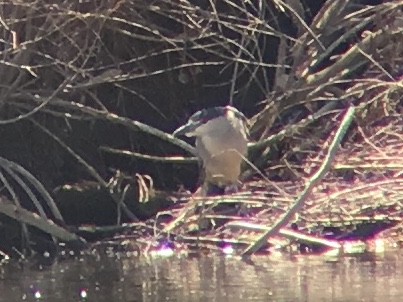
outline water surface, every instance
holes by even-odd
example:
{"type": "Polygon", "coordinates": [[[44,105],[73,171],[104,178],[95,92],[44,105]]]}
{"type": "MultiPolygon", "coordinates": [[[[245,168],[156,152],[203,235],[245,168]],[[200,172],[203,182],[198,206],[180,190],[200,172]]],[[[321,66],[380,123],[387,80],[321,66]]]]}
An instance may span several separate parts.
{"type": "Polygon", "coordinates": [[[248,263],[235,257],[215,256],[152,258],[141,258],[119,254],[112,256],[96,256],[88,255],[62,261],[46,266],[10,263],[0,266],[0,301],[47,301],[51,302],[64,301],[191,301],[350,301],[371,301],[396,302],[403,301],[403,250],[394,252],[328,258],[323,256],[286,256],[282,255],[256,256],[248,263]]]}

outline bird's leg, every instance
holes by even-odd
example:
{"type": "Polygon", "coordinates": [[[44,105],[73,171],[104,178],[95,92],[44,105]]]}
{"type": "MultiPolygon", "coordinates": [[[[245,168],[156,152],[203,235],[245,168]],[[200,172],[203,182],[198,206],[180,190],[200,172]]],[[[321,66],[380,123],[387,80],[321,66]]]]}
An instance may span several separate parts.
{"type": "MultiPolygon", "coordinates": [[[[239,193],[242,185],[241,182],[238,181],[238,183],[229,185],[225,188],[225,194],[234,194],[239,193]]],[[[241,203],[239,205],[239,202],[236,206],[237,212],[238,215],[244,217],[244,216],[248,216],[249,211],[245,204],[241,203]]]]}
{"type": "Polygon", "coordinates": [[[224,195],[225,193],[225,187],[219,186],[218,185],[205,181],[202,187],[203,196],[211,196],[224,195]]]}
{"type": "Polygon", "coordinates": [[[234,194],[239,192],[239,185],[237,184],[233,184],[229,185],[224,188],[225,190],[224,189],[224,194],[234,194]]]}

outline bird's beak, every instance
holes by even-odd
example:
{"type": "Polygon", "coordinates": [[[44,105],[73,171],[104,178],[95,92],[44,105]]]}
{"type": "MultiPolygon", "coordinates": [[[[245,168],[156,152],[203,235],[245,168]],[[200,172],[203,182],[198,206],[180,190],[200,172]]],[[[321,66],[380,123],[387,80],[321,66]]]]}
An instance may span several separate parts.
{"type": "Polygon", "coordinates": [[[180,136],[184,135],[190,137],[194,136],[195,133],[193,132],[199,127],[199,123],[189,122],[188,123],[176,129],[173,133],[174,136],[180,136]]]}

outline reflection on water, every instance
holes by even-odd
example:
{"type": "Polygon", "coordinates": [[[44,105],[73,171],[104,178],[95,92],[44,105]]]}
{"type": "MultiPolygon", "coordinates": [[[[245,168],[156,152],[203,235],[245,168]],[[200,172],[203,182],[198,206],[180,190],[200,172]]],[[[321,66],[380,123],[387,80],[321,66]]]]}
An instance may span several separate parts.
{"type": "Polygon", "coordinates": [[[41,269],[29,267],[22,267],[12,263],[0,267],[0,301],[133,301],[355,301],[403,301],[403,250],[379,254],[369,254],[353,257],[326,259],[322,256],[285,256],[253,257],[253,263],[247,263],[237,258],[213,256],[143,259],[118,255],[111,257],[84,256],[80,259],[69,259],[41,269]]]}

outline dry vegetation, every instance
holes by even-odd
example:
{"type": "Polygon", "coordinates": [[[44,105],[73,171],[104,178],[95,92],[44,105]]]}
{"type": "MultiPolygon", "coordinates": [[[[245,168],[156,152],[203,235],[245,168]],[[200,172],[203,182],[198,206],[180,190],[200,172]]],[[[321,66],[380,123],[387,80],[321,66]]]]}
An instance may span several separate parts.
{"type": "MultiPolygon", "coordinates": [[[[178,223],[173,227],[164,220],[150,229],[141,223],[134,226],[149,229],[148,235],[171,233],[191,243],[188,226],[205,218],[219,222],[215,228],[204,230],[197,239],[212,243],[224,237],[243,244],[254,240],[244,235],[260,226],[264,233],[279,221],[309,184],[323,162],[347,108],[355,108],[354,120],[345,137],[329,171],[304,199],[293,221],[299,230],[321,236],[324,226],[336,226],[340,229],[349,225],[384,223],[361,237],[367,237],[392,226],[401,240],[403,197],[403,5],[401,1],[380,2],[344,0],[327,1],[317,10],[301,1],[179,1],[156,0],[152,1],[20,1],[12,0],[0,2],[0,133],[3,137],[0,151],[1,213],[20,222],[28,243],[31,225],[64,241],[78,240],[75,231],[68,230],[48,190],[65,183],[91,179],[108,193],[129,221],[137,221],[136,214],[124,201],[128,186],[127,175],[139,174],[138,190],[151,199],[160,193],[153,188],[148,173],[163,189],[172,188],[185,179],[190,159],[171,156],[178,154],[195,154],[192,146],[168,134],[189,114],[199,108],[230,103],[251,116],[250,161],[243,176],[244,187],[238,195],[195,201],[185,194],[177,200],[164,191],[164,199],[177,202],[176,209],[169,212],[178,223]],[[238,203],[237,213],[228,214],[210,211],[223,203],[238,203]],[[182,176],[172,178],[172,173],[181,170],[182,176]],[[120,170],[117,177],[112,168],[120,170]],[[185,208],[185,219],[180,220],[185,208]]],[[[277,229],[270,237],[284,230],[277,229]]]]}

